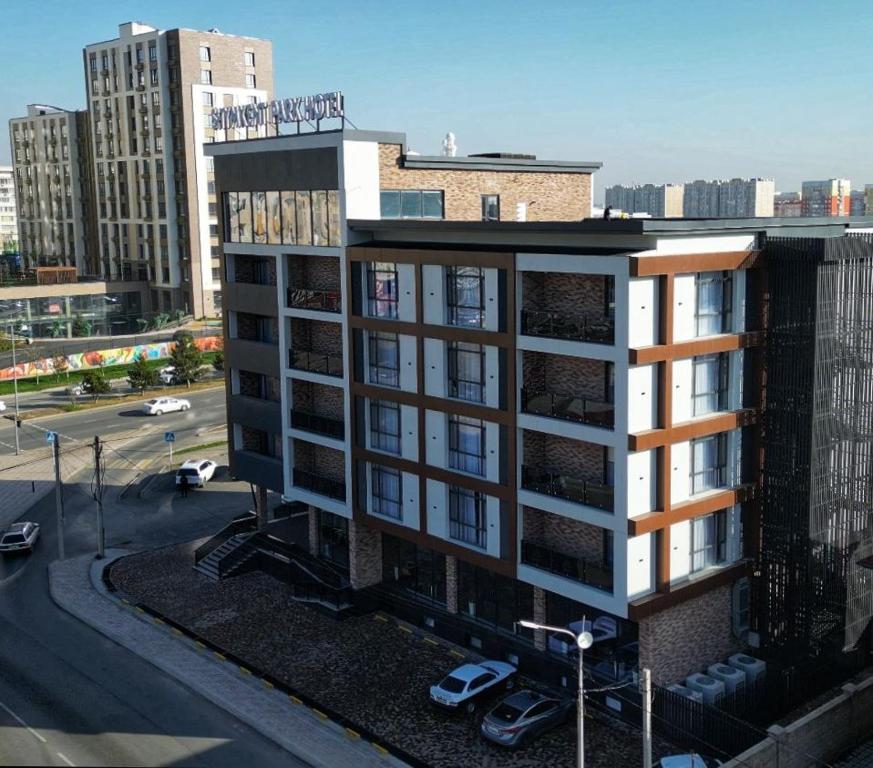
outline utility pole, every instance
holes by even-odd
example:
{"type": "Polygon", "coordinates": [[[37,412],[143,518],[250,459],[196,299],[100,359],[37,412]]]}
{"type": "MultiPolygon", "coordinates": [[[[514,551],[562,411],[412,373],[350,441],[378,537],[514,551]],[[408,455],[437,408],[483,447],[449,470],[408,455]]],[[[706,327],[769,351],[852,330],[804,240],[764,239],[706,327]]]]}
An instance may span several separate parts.
{"type": "Polygon", "coordinates": [[[103,507],[102,499],[103,497],[103,482],[102,447],[99,436],[95,436],[93,445],[94,451],[95,468],[94,489],[93,494],[97,504],[97,559],[102,559],[105,555],[105,537],[103,507]]]}
{"type": "Polygon", "coordinates": [[[19,429],[20,431],[19,404],[18,399],[17,376],[16,350],[15,341],[15,331],[14,326],[8,326],[12,343],[12,357],[13,377],[14,399],[15,423],[14,421],[15,451],[16,455],[20,455],[19,429]]]}
{"type": "Polygon", "coordinates": [[[644,768],[652,768],[652,697],[651,676],[650,669],[646,668],[641,670],[642,674],[643,724],[643,764],[644,768]]]}
{"type": "Polygon", "coordinates": [[[64,529],[63,501],[61,479],[60,456],[60,443],[58,433],[53,433],[52,439],[55,471],[55,480],[56,484],[55,489],[57,520],[57,529],[59,553],[59,560],[65,560],[64,529]]]}

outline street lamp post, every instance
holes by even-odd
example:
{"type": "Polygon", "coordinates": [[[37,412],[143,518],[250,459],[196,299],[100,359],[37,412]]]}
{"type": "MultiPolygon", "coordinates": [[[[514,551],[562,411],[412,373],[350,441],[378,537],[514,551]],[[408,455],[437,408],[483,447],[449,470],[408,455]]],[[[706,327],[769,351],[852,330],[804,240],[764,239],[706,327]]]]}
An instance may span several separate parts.
{"type": "Polygon", "coordinates": [[[7,332],[11,338],[12,346],[13,389],[14,391],[14,401],[15,419],[14,423],[15,451],[16,455],[20,455],[19,432],[19,404],[18,399],[17,376],[16,348],[15,343],[15,330],[14,325],[7,325],[7,332]]]}
{"type": "Polygon", "coordinates": [[[518,623],[527,629],[542,630],[554,633],[568,635],[573,638],[579,653],[578,666],[578,702],[577,707],[578,713],[578,741],[577,764],[578,768],[584,768],[584,677],[583,652],[591,647],[593,643],[593,635],[585,630],[577,634],[569,629],[540,624],[532,621],[522,620],[518,623]]]}

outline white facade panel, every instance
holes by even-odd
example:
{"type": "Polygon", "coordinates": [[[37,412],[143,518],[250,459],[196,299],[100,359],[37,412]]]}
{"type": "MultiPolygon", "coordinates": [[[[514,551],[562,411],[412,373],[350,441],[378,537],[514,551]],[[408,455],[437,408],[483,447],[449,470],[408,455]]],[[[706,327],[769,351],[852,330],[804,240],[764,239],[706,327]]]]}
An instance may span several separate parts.
{"type": "Polygon", "coordinates": [[[401,391],[416,392],[418,387],[417,370],[417,346],[416,337],[402,334],[398,336],[399,358],[399,378],[401,391]]]}
{"type": "Polygon", "coordinates": [[[416,318],[415,295],[415,265],[411,264],[401,263],[397,265],[398,303],[398,319],[405,322],[415,322],[416,318]]]}
{"type": "Polygon", "coordinates": [[[673,388],[672,397],[672,419],[674,424],[685,422],[693,418],[693,358],[677,359],[672,364],[672,384],[673,388]]]}
{"type": "Polygon", "coordinates": [[[440,468],[446,468],[447,464],[446,414],[441,412],[428,409],[425,412],[426,446],[426,460],[428,465],[440,468]]]}
{"type": "Polygon", "coordinates": [[[500,483],[500,427],[497,423],[485,422],[485,448],[486,470],[486,479],[491,482],[500,483]]]}
{"type": "Polygon", "coordinates": [[[418,461],[418,416],[416,407],[407,405],[400,405],[401,416],[400,420],[401,438],[401,454],[403,458],[412,461],[418,461]]]}
{"type": "Polygon", "coordinates": [[[627,517],[636,517],[654,510],[657,502],[657,487],[656,454],[654,450],[627,453],[627,517]]]}
{"type": "Polygon", "coordinates": [[[628,370],[628,432],[633,433],[653,429],[657,424],[657,389],[658,381],[656,365],[631,366],[628,370]]]}
{"type": "Polygon", "coordinates": [[[448,517],[447,488],[444,483],[431,479],[426,479],[427,507],[427,532],[432,535],[448,541],[448,517]]]}
{"type": "Polygon", "coordinates": [[[641,347],[650,346],[658,343],[659,310],[658,278],[654,277],[632,278],[628,280],[628,346],[633,347],[641,347]]]}
{"type": "Polygon", "coordinates": [[[655,580],[654,567],[655,559],[653,551],[655,536],[649,533],[629,538],[627,542],[627,600],[632,600],[655,591],[655,580]]]}
{"type": "Polygon", "coordinates": [[[380,204],[379,159],[377,142],[344,141],[342,147],[343,177],[343,193],[345,197],[346,219],[373,219],[377,220],[381,218],[380,204]]]}
{"type": "Polygon", "coordinates": [[[423,318],[425,324],[443,325],[445,316],[445,293],[442,267],[438,265],[430,265],[424,264],[421,269],[422,278],[423,318]]]}
{"type": "Polygon", "coordinates": [[[486,519],[487,531],[486,548],[487,554],[493,557],[500,557],[501,549],[501,528],[500,501],[497,497],[486,496],[486,519]]]}
{"type": "Polygon", "coordinates": [[[688,274],[676,275],[674,281],[674,300],[673,315],[674,321],[673,336],[674,342],[690,340],[696,337],[696,325],[695,321],[696,307],[696,274],[688,274]]]}
{"type": "Polygon", "coordinates": [[[670,579],[671,583],[686,578],[690,571],[690,521],[686,520],[673,524],[670,531],[670,579]]]}
{"type": "Polygon", "coordinates": [[[434,397],[446,397],[446,362],[445,345],[443,341],[425,337],[424,344],[425,394],[434,397]]]}
{"type": "Polygon", "coordinates": [[[484,316],[483,329],[490,331],[499,331],[498,271],[496,268],[485,268],[484,273],[484,316]]]}
{"type": "Polygon", "coordinates": [[[484,350],[485,356],[485,405],[494,408],[499,408],[500,404],[499,348],[492,346],[485,346],[484,350]]]}
{"type": "Polygon", "coordinates": [[[691,445],[689,441],[673,444],[671,451],[671,503],[675,504],[687,500],[690,494],[691,450],[691,445]]]}
{"type": "Polygon", "coordinates": [[[419,482],[418,475],[406,472],[402,472],[402,508],[403,524],[418,531],[420,528],[419,482]]]}

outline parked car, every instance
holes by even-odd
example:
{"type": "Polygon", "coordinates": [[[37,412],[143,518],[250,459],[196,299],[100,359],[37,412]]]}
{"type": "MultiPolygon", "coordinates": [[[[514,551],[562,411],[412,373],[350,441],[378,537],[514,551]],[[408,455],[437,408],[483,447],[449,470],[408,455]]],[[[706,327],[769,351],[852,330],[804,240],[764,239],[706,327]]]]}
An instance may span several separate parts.
{"type": "Polygon", "coordinates": [[[185,411],[189,410],[191,406],[188,400],[169,397],[162,397],[149,400],[143,404],[142,408],[143,412],[149,415],[161,416],[163,413],[175,411],[185,411]]]}
{"type": "Polygon", "coordinates": [[[39,523],[29,522],[18,522],[11,525],[2,535],[0,539],[0,552],[4,553],[20,551],[32,551],[33,548],[39,536],[40,528],[39,523]]]}
{"type": "Polygon", "coordinates": [[[660,759],[657,764],[657,768],[716,768],[723,765],[721,761],[715,758],[707,757],[694,753],[692,754],[685,754],[666,756],[660,759]]]}
{"type": "Polygon", "coordinates": [[[86,394],[84,387],[80,384],[74,384],[66,387],[65,392],[68,395],[74,396],[78,397],[86,394]]]}
{"type": "Polygon", "coordinates": [[[203,487],[213,476],[217,467],[216,463],[210,460],[198,459],[185,461],[177,471],[175,480],[176,485],[180,485],[183,477],[187,477],[188,485],[194,487],[203,487]]]}
{"type": "Polygon", "coordinates": [[[2,413],[6,411],[7,407],[4,401],[0,399],[0,413],[2,413]]]}
{"type": "Polygon", "coordinates": [[[166,385],[172,385],[175,381],[175,367],[171,365],[160,368],[159,375],[159,380],[166,385]]]}
{"type": "Polygon", "coordinates": [[[452,671],[440,682],[430,688],[430,699],[435,704],[453,710],[463,707],[471,714],[475,709],[479,698],[502,683],[509,689],[513,686],[513,678],[517,671],[515,667],[507,663],[493,660],[486,660],[476,664],[464,664],[452,671]]]}
{"type": "Polygon", "coordinates": [[[575,711],[575,702],[570,699],[562,699],[551,697],[535,691],[525,689],[512,694],[506,698],[486,715],[481,725],[481,734],[487,739],[500,745],[514,748],[523,746],[541,734],[568,721],[575,711]]]}

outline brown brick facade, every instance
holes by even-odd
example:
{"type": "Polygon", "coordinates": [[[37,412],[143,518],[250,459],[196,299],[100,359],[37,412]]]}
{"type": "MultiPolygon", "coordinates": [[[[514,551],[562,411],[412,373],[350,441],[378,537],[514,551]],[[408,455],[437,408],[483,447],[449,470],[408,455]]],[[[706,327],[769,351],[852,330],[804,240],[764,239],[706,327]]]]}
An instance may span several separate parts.
{"type": "Polygon", "coordinates": [[[576,221],[590,216],[591,202],[591,176],[587,173],[563,173],[434,169],[405,169],[400,164],[401,146],[394,144],[379,144],[380,189],[419,189],[444,190],[445,220],[481,220],[481,195],[497,193],[500,197],[501,220],[516,220],[516,203],[527,203],[527,221],[576,221]]]}
{"type": "Polygon", "coordinates": [[[342,388],[310,382],[294,378],[292,386],[293,390],[293,410],[300,411],[331,419],[344,420],[344,393],[342,388]]]}
{"type": "Polygon", "coordinates": [[[578,479],[603,484],[605,469],[605,447],[530,430],[523,430],[523,466],[535,470],[550,471],[578,479]]]}
{"type": "Polygon", "coordinates": [[[349,538],[349,571],[351,584],[354,589],[360,589],[380,583],[382,579],[382,535],[379,531],[369,528],[362,523],[351,519],[348,524],[349,538]]]}
{"type": "Polygon", "coordinates": [[[523,351],[523,387],[538,392],[548,392],[589,399],[599,402],[606,402],[606,362],[539,352],[523,351]]]}
{"type": "Polygon", "coordinates": [[[345,460],[343,452],[303,440],[297,438],[294,442],[294,467],[322,477],[341,482],[345,481],[345,460]]]}
{"type": "Polygon", "coordinates": [[[317,321],[300,318],[290,318],[290,347],[297,350],[308,350],[316,353],[330,355],[342,355],[342,328],[341,323],[317,321]]]}
{"type": "Polygon", "coordinates": [[[238,283],[253,284],[265,284],[273,286],[277,285],[277,274],[275,257],[260,257],[238,254],[233,256],[234,266],[234,281],[238,283]],[[266,283],[260,283],[262,274],[266,275],[266,283]]]}
{"type": "Polygon", "coordinates": [[[288,278],[288,288],[301,288],[313,290],[340,292],[340,263],[338,258],[321,256],[295,254],[287,256],[288,278]]]}
{"type": "Polygon", "coordinates": [[[640,621],[639,625],[640,668],[651,668],[653,681],[659,684],[681,681],[690,673],[703,670],[711,664],[723,660],[742,648],[732,631],[732,585],[726,585],[694,599],[673,606],[640,621]]]}
{"type": "Polygon", "coordinates": [[[569,316],[584,314],[604,314],[606,307],[606,277],[594,275],[581,275],[560,273],[524,271],[522,275],[522,309],[527,310],[552,311],[569,316]]]}
{"type": "Polygon", "coordinates": [[[603,554],[603,528],[525,506],[522,509],[523,539],[563,554],[579,557],[594,563],[601,563],[603,554]]]}

